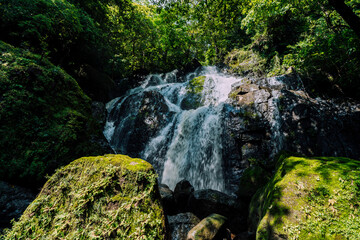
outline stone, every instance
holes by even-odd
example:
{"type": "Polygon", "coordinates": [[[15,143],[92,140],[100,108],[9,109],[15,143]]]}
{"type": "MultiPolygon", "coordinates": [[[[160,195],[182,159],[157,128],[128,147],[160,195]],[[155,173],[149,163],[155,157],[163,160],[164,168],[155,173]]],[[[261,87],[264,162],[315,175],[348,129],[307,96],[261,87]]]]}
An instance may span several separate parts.
{"type": "Polygon", "coordinates": [[[171,215],[176,214],[177,210],[173,193],[168,186],[164,184],[160,184],[159,187],[160,194],[165,213],[168,215],[171,215]]]}
{"type": "Polygon", "coordinates": [[[201,221],[200,223],[190,230],[187,236],[187,240],[210,240],[215,239],[216,236],[222,227],[225,223],[227,219],[227,218],[221,215],[217,214],[211,214],[211,215],[201,221]]]}
{"type": "Polygon", "coordinates": [[[188,204],[189,200],[192,195],[194,191],[194,187],[190,184],[190,182],[184,179],[185,180],[183,180],[176,184],[174,191],[174,196],[175,202],[179,211],[184,211],[188,208],[188,204]]]}
{"type": "Polygon", "coordinates": [[[37,194],[33,190],[18,186],[9,184],[9,183],[0,180],[0,233],[3,228],[11,227],[10,221],[13,219],[17,220],[28,206],[35,198],[37,194]]]}
{"type": "Polygon", "coordinates": [[[198,216],[202,218],[207,216],[211,214],[211,213],[215,213],[223,215],[229,218],[229,217],[244,213],[245,207],[242,202],[238,201],[236,197],[230,196],[222,192],[210,189],[204,189],[202,190],[198,190],[194,192],[189,201],[190,206],[192,211],[198,216]]]}
{"type": "Polygon", "coordinates": [[[4,237],[6,239],[72,239],[76,238],[91,239],[95,238],[102,239],[138,239],[142,238],[153,239],[167,239],[168,234],[165,227],[166,220],[160,199],[157,183],[157,176],[151,164],[143,160],[129,157],[124,155],[107,155],[92,157],[83,157],[58,170],[45,184],[37,197],[24,212],[20,219],[4,237]]]}
{"type": "Polygon", "coordinates": [[[197,225],[200,221],[201,220],[192,213],[188,212],[184,213],[180,213],[176,215],[167,217],[171,234],[172,240],[186,240],[188,232],[197,225]]]}
{"type": "Polygon", "coordinates": [[[255,84],[252,84],[247,83],[240,85],[235,91],[238,93],[236,94],[242,95],[247,93],[250,92],[257,90],[259,90],[259,86],[255,84]]]}
{"type": "Polygon", "coordinates": [[[256,239],[345,239],[349,236],[360,236],[360,223],[357,219],[358,214],[358,204],[360,201],[359,188],[358,184],[360,172],[360,162],[355,160],[339,157],[313,157],[309,158],[292,156],[288,154],[282,154],[279,158],[274,176],[271,179],[263,188],[259,189],[252,199],[250,204],[249,221],[249,227],[251,232],[256,232],[256,239]]]}

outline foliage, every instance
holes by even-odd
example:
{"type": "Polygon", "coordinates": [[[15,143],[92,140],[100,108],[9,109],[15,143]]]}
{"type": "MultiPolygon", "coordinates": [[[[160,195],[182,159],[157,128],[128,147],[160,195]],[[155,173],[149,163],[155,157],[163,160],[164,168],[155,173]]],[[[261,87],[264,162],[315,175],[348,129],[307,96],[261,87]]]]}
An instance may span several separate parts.
{"type": "Polygon", "coordinates": [[[56,67],[40,56],[13,47],[0,41],[1,58],[0,63],[0,126],[0,149],[0,173],[1,179],[32,187],[36,187],[44,181],[45,174],[50,173],[56,168],[69,162],[75,158],[86,155],[102,153],[101,147],[90,139],[101,138],[101,129],[91,116],[90,100],[81,90],[75,80],[58,67],[56,67]]]}
{"type": "Polygon", "coordinates": [[[230,52],[229,52],[225,58],[225,64],[226,64],[230,67],[232,72],[237,73],[243,75],[248,74],[250,73],[255,75],[256,76],[262,76],[265,74],[266,70],[266,60],[259,55],[258,53],[251,50],[239,49],[235,49],[230,52]]]}
{"type": "MultiPolygon", "coordinates": [[[[296,71],[303,76],[309,89],[316,93],[324,93],[332,95],[345,95],[359,98],[360,83],[354,80],[360,77],[359,37],[353,32],[339,14],[326,0],[318,1],[287,1],[273,0],[269,1],[251,0],[244,10],[246,17],[242,20],[242,25],[252,37],[251,49],[258,52],[267,60],[267,75],[274,75],[284,73],[290,67],[295,67],[296,71]]],[[[354,1],[345,1],[355,13],[359,14],[359,4],[354,1]]]]}
{"type": "Polygon", "coordinates": [[[288,239],[356,239],[359,234],[360,224],[359,217],[360,213],[358,204],[360,200],[360,194],[358,184],[359,180],[360,166],[359,162],[351,159],[330,157],[313,158],[280,156],[275,174],[268,184],[257,192],[252,199],[250,207],[250,219],[252,219],[253,228],[257,229],[257,239],[272,239],[273,236],[283,236],[288,239]]]}
{"type": "Polygon", "coordinates": [[[56,0],[52,1],[40,0],[26,0],[22,1],[12,0],[1,0],[0,9],[0,29],[2,33],[1,40],[26,49],[43,56],[47,56],[54,65],[60,65],[64,68],[72,73],[85,63],[96,66],[105,63],[101,62],[104,49],[101,38],[101,31],[94,21],[87,13],[65,0],[56,0]]]}
{"type": "Polygon", "coordinates": [[[35,239],[39,238],[58,239],[165,239],[165,217],[160,202],[157,184],[157,177],[154,170],[150,164],[140,159],[135,159],[122,155],[106,155],[104,156],[81,158],[58,170],[47,182],[38,196],[26,210],[18,222],[14,223],[13,228],[5,233],[4,239],[35,239]]]}

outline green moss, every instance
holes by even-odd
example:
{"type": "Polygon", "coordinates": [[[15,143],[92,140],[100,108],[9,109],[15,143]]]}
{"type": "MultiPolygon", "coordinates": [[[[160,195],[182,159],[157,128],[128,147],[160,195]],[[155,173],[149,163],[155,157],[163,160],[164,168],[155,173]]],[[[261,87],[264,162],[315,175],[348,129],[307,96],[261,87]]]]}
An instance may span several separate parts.
{"type": "Polygon", "coordinates": [[[165,217],[160,203],[157,182],[157,177],[151,165],[140,159],[135,159],[122,155],[106,155],[95,157],[85,157],[77,160],[57,171],[47,182],[38,196],[24,213],[18,222],[14,223],[13,228],[6,232],[5,239],[89,239],[165,239],[165,217]]]}
{"type": "Polygon", "coordinates": [[[202,93],[204,88],[204,84],[206,77],[204,76],[199,76],[190,80],[186,88],[187,92],[186,96],[181,103],[181,107],[186,110],[191,109],[195,109],[203,105],[203,100],[202,93]]]}
{"type": "Polygon", "coordinates": [[[255,165],[250,167],[245,170],[241,177],[239,181],[239,189],[237,193],[238,196],[243,197],[250,197],[255,194],[257,190],[266,184],[270,178],[268,173],[263,169],[260,167],[255,165]]]}
{"type": "Polygon", "coordinates": [[[42,57],[20,49],[15,48],[5,43],[0,41],[0,50],[1,54],[0,67],[0,149],[7,149],[0,152],[0,179],[23,185],[34,187],[39,186],[44,182],[44,176],[53,172],[57,167],[67,164],[72,160],[81,156],[103,154],[101,147],[92,140],[101,138],[102,134],[100,125],[95,122],[91,114],[91,101],[82,91],[74,79],[67,74],[60,68],[53,65],[42,57]]]}
{"type": "Polygon", "coordinates": [[[214,239],[214,238],[219,230],[224,224],[226,222],[227,218],[221,215],[217,214],[211,214],[211,215],[205,218],[193,228],[189,231],[188,235],[188,239],[214,239]]]}
{"type": "Polygon", "coordinates": [[[204,76],[201,76],[194,78],[191,80],[190,79],[188,86],[187,84],[187,89],[189,93],[197,94],[201,94],[203,90],[204,84],[206,77],[204,76]]]}
{"type": "Polygon", "coordinates": [[[243,49],[235,49],[230,52],[229,52],[225,58],[225,64],[226,64],[230,67],[230,71],[236,73],[240,74],[244,74],[251,73],[257,76],[264,76],[266,72],[265,70],[266,68],[266,60],[263,58],[257,53],[251,50],[243,49]]]}
{"type": "Polygon", "coordinates": [[[275,175],[265,187],[257,192],[253,197],[250,208],[250,220],[252,227],[256,227],[256,218],[260,219],[257,229],[257,239],[271,239],[275,236],[281,236],[291,239],[356,239],[360,234],[360,213],[359,209],[360,195],[360,162],[345,158],[333,158],[329,157],[315,158],[293,157],[280,157],[275,175]]]}

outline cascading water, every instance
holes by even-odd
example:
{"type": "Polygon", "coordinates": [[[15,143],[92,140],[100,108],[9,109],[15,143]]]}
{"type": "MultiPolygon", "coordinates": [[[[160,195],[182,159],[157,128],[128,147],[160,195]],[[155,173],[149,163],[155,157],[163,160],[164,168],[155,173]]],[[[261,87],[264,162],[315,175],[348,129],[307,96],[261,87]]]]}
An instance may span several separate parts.
{"type": "Polygon", "coordinates": [[[205,67],[187,75],[183,81],[177,80],[175,72],[162,75],[149,75],[141,86],[130,91],[124,96],[111,101],[106,105],[109,114],[104,133],[115,152],[143,158],[153,164],[159,175],[162,183],[166,184],[173,189],[178,181],[188,179],[196,189],[210,189],[225,191],[223,172],[222,143],[222,135],[224,130],[223,121],[224,104],[228,98],[233,83],[241,81],[241,79],[222,74],[214,67],[205,67]],[[204,75],[203,80],[197,88],[202,90],[198,93],[190,92],[189,87],[193,78],[204,75]]]}

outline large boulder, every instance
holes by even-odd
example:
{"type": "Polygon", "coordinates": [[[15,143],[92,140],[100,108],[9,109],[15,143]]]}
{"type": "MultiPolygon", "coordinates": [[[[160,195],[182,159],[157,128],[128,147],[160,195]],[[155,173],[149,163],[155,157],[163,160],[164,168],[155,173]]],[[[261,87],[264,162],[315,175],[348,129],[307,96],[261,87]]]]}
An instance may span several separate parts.
{"type": "Polygon", "coordinates": [[[245,206],[234,197],[218,191],[209,189],[205,189],[203,190],[198,190],[193,193],[190,198],[189,202],[192,212],[193,212],[200,217],[203,218],[213,213],[217,213],[228,217],[244,213],[241,211],[245,210],[245,206]]]}
{"type": "Polygon", "coordinates": [[[180,212],[184,212],[184,211],[188,210],[189,206],[189,201],[194,191],[194,187],[190,184],[190,182],[184,179],[183,180],[176,184],[174,191],[174,197],[177,208],[180,212]]]}
{"type": "Polygon", "coordinates": [[[360,191],[360,162],[346,158],[334,157],[304,158],[306,157],[288,157],[284,155],[279,159],[277,169],[275,175],[265,187],[261,189],[253,196],[250,207],[249,220],[250,230],[256,233],[256,239],[357,239],[360,234],[360,217],[359,213],[360,191]]]}
{"type": "Polygon", "coordinates": [[[152,166],[144,160],[131,158],[123,155],[107,155],[95,157],[87,157],[81,158],[58,170],[46,183],[38,196],[25,211],[19,221],[15,223],[10,231],[6,233],[5,239],[39,239],[43,238],[56,239],[64,238],[69,239],[79,238],[84,239],[165,239],[167,235],[165,231],[165,216],[160,201],[157,183],[157,177],[152,166]]]}
{"type": "MultiPolygon", "coordinates": [[[[339,156],[359,159],[360,153],[360,108],[360,103],[349,99],[323,99],[310,96],[306,91],[300,77],[294,73],[268,78],[244,78],[232,85],[232,92],[228,95],[232,101],[230,105],[226,110],[225,121],[225,133],[223,137],[223,152],[226,192],[230,193],[238,191],[240,178],[246,168],[257,165],[269,172],[273,171],[275,167],[275,160],[278,153],[283,150],[300,153],[309,156],[339,156]]],[[[248,195],[253,193],[243,194],[248,195]]]]}
{"type": "Polygon", "coordinates": [[[211,240],[216,239],[217,235],[221,234],[221,229],[225,223],[227,219],[227,218],[221,215],[217,214],[211,214],[211,215],[203,219],[200,223],[190,230],[187,236],[187,240],[211,240]]]}
{"type": "MultiPolygon", "coordinates": [[[[163,128],[171,121],[174,114],[167,105],[164,97],[158,91],[151,90],[147,91],[142,91],[127,95],[114,99],[106,105],[109,112],[107,122],[105,134],[115,152],[126,154],[132,157],[138,157],[143,156],[147,159],[152,159],[152,156],[142,154],[142,152],[146,150],[146,144],[153,138],[157,136],[162,128],[163,128]]],[[[165,159],[157,159],[158,160],[150,163],[161,173],[165,159]]],[[[161,153],[167,149],[157,149],[157,152],[161,153]]]]}
{"type": "Polygon", "coordinates": [[[166,214],[167,215],[171,215],[176,214],[178,210],[176,206],[175,200],[173,192],[168,186],[164,184],[160,184],[159,187],[160,194],[162,202],[163,207],[166,214]]]}
{"type": "Polygon", "coordinates": [[[170,216],[167,217],[169,225],[170,232],[171,234],[172,240],[186,240],[188,232],[197,225],[200,221],[200,219],[193,214],[189,212],[185,212],[187,213],[180,213],[176,215],[170,216]]]}

